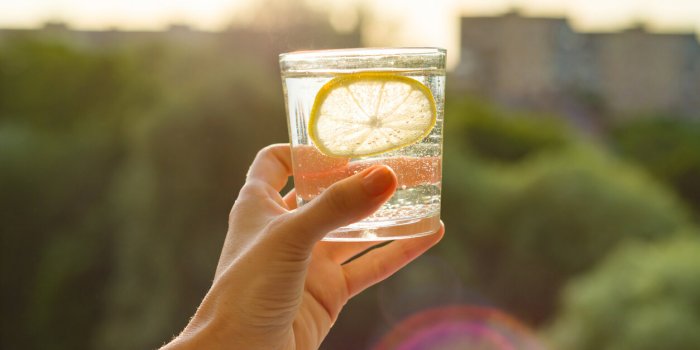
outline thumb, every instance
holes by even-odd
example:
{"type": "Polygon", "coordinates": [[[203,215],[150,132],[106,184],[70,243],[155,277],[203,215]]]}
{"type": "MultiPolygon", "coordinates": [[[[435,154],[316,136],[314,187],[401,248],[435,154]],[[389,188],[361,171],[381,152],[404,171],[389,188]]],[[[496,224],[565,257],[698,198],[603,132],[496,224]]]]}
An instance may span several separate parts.
{"type": "Polygon", "coordinates": [[[281,228],[280,234],[292,241],[294,245],[304,249],[311,250],[316,242],[325,236],[330,231],[358,221],[372,214],[387,200],[393,195],[398,183],[396,176],[388,166],[378,165],[366,169],[361,172],[336,183],[331,186],[320,195],[304,206],[291,213],[281,228]]]}

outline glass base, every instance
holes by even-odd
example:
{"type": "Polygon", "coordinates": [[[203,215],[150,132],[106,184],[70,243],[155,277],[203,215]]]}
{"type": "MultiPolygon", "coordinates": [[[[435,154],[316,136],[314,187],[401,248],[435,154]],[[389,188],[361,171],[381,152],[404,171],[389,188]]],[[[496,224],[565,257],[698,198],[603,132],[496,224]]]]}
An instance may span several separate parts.
{"type": "Polygon", "coordinates": [[[382,241],[412,238],[424,236],[437,232],[440,226],[440,217],[439,213],[430,217],[396,220],[385,222],[361,222],[332,231],[321,240],[326,241],[344,241],[349,242],[372,241],[382,241]]]}

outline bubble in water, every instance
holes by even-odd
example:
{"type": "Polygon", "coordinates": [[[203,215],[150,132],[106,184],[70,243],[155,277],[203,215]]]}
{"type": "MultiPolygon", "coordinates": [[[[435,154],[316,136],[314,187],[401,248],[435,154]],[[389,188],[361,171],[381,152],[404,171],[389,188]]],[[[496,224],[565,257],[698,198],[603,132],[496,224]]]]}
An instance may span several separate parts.
{"type": "Polygon", "coordinates": [[[458,305],[430,309],[411,315],[398,324],[374,346],[372,350],[460,350],[464,349],[475,350],[546,350],[544,346],[530,330],[508,315],[498,310],[492,308],[466,305],[458,305]]]}

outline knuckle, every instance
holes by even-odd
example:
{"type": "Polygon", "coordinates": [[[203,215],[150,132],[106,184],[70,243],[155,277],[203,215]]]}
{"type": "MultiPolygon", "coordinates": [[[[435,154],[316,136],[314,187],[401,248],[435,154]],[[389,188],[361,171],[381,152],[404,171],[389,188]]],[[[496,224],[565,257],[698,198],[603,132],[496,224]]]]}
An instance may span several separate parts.
{"type": "Polygon", "coordinates": [[[289,223],[296,218],[291,214],[283,214],[271,219],[267,225],[264,233],[261,238],[261,244],[267,246],[269,252],[276,254],[284,260],[305,260],[308,256],[308,244],[299,236],[292,232],[296,225],[289,223]]]}
{"type": "Polygon", "coordinates": [[[390,275],[390,268],[387,263],[384,262],[380,260],[375,260],[373,264],[372,271],[373,269],[374,277],[377,279],[381,279],[390,275]]]}
{"type": "Polygon", "coordinates": [[[285,147],[289,147],[289,145],[287,144],[271,144],[261,149],[257,152],[256,157],[257,159],[261,159],[275,157],[279,154],[280,150],[281,150],[285,147]]]}
{"type": "Polygon", "coordinates": [[[236,203],[235,202],[231,209],[228,216],[228,222],[229,226],[233,225],[239,212],[240,212],[240,205],[239,205],[236,203]]]}
{"type": "Polygon", "coordinates": [[[274,145],[268,145],[259,150],[256,156],[257,157],[263,157],[271,153],[273,148],[276,146],[274,145]]]}
{"type": "Polygon", "coordinates": [[[267,194],[266,184],[262,181],[257,179],[252,178],[248,178],[242,188],[239,194],[239,198],[247,199],[251,197],[256,198],[265,197],[267,194]]]}
{"type": "Polygon", "coordinates": [[[266,146],[258,151],[254,159],[253,164],[248,170],[247,177],[250,177],[251,173],[253,170],[256,163],[263,161],[271,156],[272,152],[272,146],[266,146]]]}
{"type": "Polygon", "coordinates": [[[346,213],[352,209],[351,201],[340,186],[333,186],[326,191],[322,197],[324,200],[324,204],[327,208],[333,212],[338,213],[346,213]]]}
{"type": "Polygon", "coordinates": [[[287,224],[290,219],[289,214],[282,214],[271,219],[268,223],[266,227],[266,232],[267,230],[268,235],[277,235],[286,231],[287,229],[287,224]]]}

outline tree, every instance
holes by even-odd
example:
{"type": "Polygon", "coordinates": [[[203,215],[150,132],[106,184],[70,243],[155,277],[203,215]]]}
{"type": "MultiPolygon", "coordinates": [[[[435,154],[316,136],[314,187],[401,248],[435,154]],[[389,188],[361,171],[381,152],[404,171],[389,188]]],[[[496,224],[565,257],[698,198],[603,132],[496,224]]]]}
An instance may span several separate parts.
{"type": "MultiPolygon", "coordinates": [[[[516,147],[524,152],[516,162],[501,163],[483,156],[475,157],[470,146],[457,147],[461,140],[452,143],[448,149],[445,165],[445,192],[443,196],[443,214],[451,233],[445,239],[454,241],[441,247],[460,269],[467,282],[498,306],[512,311],[522,319],[534,324],[541,324],[553,316],[559,292],[569,279],[591,269],[623,240],[658,240],[669,236],[688,223],[687,211],[674,195],[635,168],[605,155],[602,149],[584,145],[581,141],[571,139],[560,146],[516,147]]],[[[504,120],[495,122],[505,129],[516,125],[504,120]]]]}
{"type": "Polygon", "coordinates": [[[700,348],[700,280],[700,233],[695,230],[678,234],[677,238],[658,244],[631,242],[621,247],[600,266],[590,273],[577,279],[568,286],[563,298],[562,311],[552,326],[550,333],[555,345],[562,349],[579,350],[648,350],[664,349],[687,350],[700,348]]]}
{"type": "Polygon", "coordinates": [[[612,146],[622,157],[632,160],[646,169],[657,178],[666,183],[672,188],[693,208],[698,219],[700,219],[700,168],[700,122],[696,119],[684,119],[668,117],[658,117],[656,118],[642,118],[617,126],[612,133],[612,146]]]}

